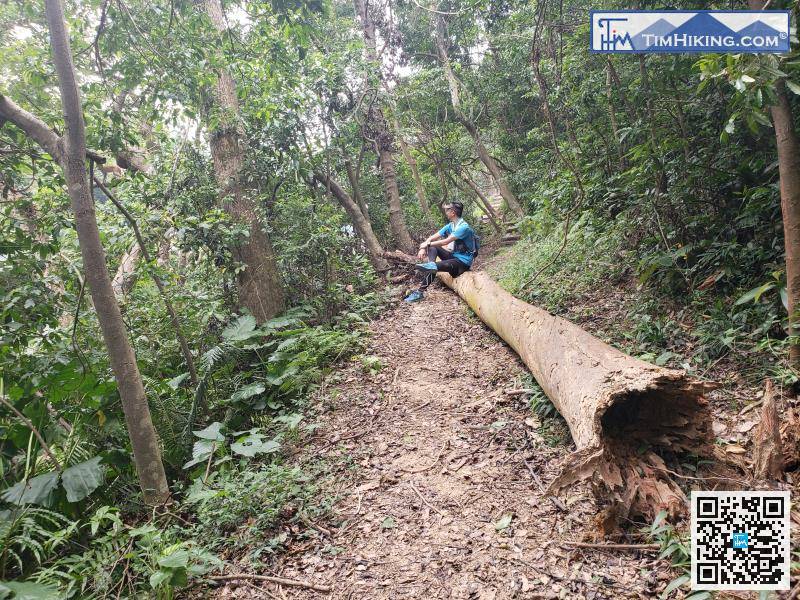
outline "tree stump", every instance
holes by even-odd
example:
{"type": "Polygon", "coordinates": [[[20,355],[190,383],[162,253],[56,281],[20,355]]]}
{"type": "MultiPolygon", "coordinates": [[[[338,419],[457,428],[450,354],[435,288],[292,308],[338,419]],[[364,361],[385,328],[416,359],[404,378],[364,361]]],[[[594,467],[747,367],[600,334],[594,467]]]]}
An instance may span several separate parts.
{"type": "Polygon", "coordinates": [[[761,419],[753,433],[754,449],[753,474],[758,479],[778,479],[783,472],[784,467],[783,448],[781,440],[780,422],[775,398],[776,394],[774,384],[769,379],[766,383],[761,413],[761,419]]]}

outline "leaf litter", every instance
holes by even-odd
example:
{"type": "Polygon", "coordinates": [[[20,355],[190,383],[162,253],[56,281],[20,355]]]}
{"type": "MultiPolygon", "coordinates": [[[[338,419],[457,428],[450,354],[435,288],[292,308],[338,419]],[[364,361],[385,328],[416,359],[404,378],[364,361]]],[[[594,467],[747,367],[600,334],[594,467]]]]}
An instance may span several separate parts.
{"type": "MultiPolygon", "coordinates": [[[[397,306],[371,325],[373,334],[368,352],[389,368],[366,370],[359,364],[349,365],[326,390],[315,438],[303,451],[304,458],[357,467],[342,467],[327,493],[337,500],[328,528],[331,534],[279,557],[274,573],[332,587],[329,598],[388,599],[408,598],[478,600],[509,598],[561,598],[580,599],[653,598],[672,576],[667,565],[639,552],[621,554],[569,547],[569,542],[592,539],[592,519],[599,512],[587,485],[576,486],[554,503],[546,498],[532,476],[534,471],[546,486],[565,466],[573,444],[550,445],[541,435],[524,396],[505,392],[519,387],[518,378],[525,370],[515,354],[463,307],[459,299],[447,291],[431,289],[422,303],[397,306]]],[[[277,590],[287,598],[314,598],[320,594],[306,589],[277,590]]],[[[260,598],[253,585],[236,589],[231,598],[260,598]]]]}

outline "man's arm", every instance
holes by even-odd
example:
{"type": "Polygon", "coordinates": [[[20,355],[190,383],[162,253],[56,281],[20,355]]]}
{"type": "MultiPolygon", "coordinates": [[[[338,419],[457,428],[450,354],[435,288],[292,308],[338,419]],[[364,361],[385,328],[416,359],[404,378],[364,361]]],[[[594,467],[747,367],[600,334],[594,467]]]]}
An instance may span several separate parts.
{"type": "MultiPolygon", "coordinates": [[[[437,241],[430,242],[429,245],[435,247],[440,247],[445,246],[450,243],[457,239],[454,235],[450,234],[447,238],[441,239],[437,241]]],[[[441,237],[437,232],[437,237],[441,237]]]]}
{"type": "Polygon", "coordinates": [[[422,242],[420,243],[418,253],[418,258],[423,259],[427,252],[429,246],[434,245],[434,242],[442,238],[440,231],[437,231],[422,242]]]}
{"type": "Polygon", "coordinates": [[[431,235],[419,245],[419,249],[424,249],[431,245],[436,245],[432,243],[436,240],[441,239],[441,235],[438,231],[431,235]]]}

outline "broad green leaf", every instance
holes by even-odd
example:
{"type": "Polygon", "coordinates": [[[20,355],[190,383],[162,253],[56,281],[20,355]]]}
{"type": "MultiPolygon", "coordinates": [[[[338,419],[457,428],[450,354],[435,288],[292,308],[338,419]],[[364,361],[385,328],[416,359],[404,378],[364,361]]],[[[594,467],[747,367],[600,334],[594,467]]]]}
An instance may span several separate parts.
{"type": "Polygon", "coordinates": [[[775,287],[775,283],[767,283],[751,290],[739,298],[735,303],[736,306],[744,304],[751,301],[757,302],[760,298],[762,294],[771,289],[775,287]]]}
{"type": "Polygon", "coordinates": [[[171,571],[165,570],[158,570],[151,574],[149,581],[151,588],[156,589],[166,582],[171,579],[172,575],[171,571]]]}
{"type": "Polygon", "coordinates": [[[152,533],[160,531],[160,529],[151,523],[146,524],[129,530],[129,536],[133,538],[139,537],[143,537],[147,536],[152,533]]]}
{"type": "Polygon", "coordinates": [[[199,431],[192,431],[196,436],[202,439],[216,441],[224,441],[224,435],[220,432],[223,426],[222,422],[214,422],[204,429],[199,431]]]}
{"type": "Polygon", "coordinates": [[[224,340],[231,342],[246,340],[259,333],[255,331],[257,323],[255,318],[251,315],[246,315],[239,318],[233,323],[224,329],[221,336],[224,340]]]}
{"type": "Polygon", "coordinates": [[[25,482],[19,482],[5,491],[2,495],[2,499],[7,502],[18,505],[29,504],[37,504],[43,506],[50,506],[52,499],[52,495],[58,485],[60,475],[56,472],[49,472],[32,478],[25,482]]]}
{"type": "Polygon", "coordinates": [[[786,87],[787,87],[795,94],[800,95],[800,85],[787,79],[785,82],[786,87]]]}
{"type": "Polygon", "coordinates": [[[186,568],[181,567],[176,569],[171,569],[171,577],[168,584],[172,587],[177,588],[186,586],[188,582],[188,576],[186,568]]]}
{"type": "Polygon", "coordinates": [[[13,600],[58,600],[60,596],[58,590],[53,587],[39,583],[31,582],[26,582],[11,581],[7,582],[0,582],[0,594],[4,594],[0,598],[7,598],[9,593],[13,593],[13,600]]]}
{"type": "Polygon", "coordinates": [[[183,373],[169,380],[167,383],[173,390],[177,390],[180,386],[181,383],[189,377],[189,373],[183,373]]]}
{"type": "Polygon", "coordinates": [[[260,394],[264,392],[266,388],[264,384],[258,383],[251,383],[236,391],[231,397],[231,401],[235,402],[247,399],[260,394]]]}
{"type": "Polygon", "coordinates": [[[297,428],[300,423],[304,418],[304,415],[301,413],[293,413],[286,415],[282,415],[275,418],[275,421],[286,425],[288,429],[292,430],[297,428]]]}
{"type": "Polygon", "coordinates": [[[97,456],[89,460],[70,467],[64,470],[62,474],[62,484],[66,492],[68,502],[77,502],[84,499],[95,490],[103,483],[105,474],[105,468],[101,463],[102,458],[97,456]]]}
{"type": "Polygon", "coordinates": [[[277,329],[290,326],[299,324],[300,323],[299,319],[292,317],[282,316],[271,319],[264,324],[264,326],[270,329],[277,329]]]}
{"type": "Polygon", "coordinates": [[[182,550],[177,550],[166,556],[159,558],[158,562],[159,566],[167,568],[173,568],[188,567],[190,556],[188,551],[181,549],[182,550]]]}
{"type": "Polygon", "coordinates": [[[280,447],[279,443],[273,440],[263,441],[261,434],[253,434],[242,437],[230,446],[231,450],[235,453],[243,456],[252,457],[260,453],[268,453],[277,451],[280,447]]]}
{"type": "Polygon", "coordinates": [[[215,440],[210,440],[202,439],[196,441],[193,447],[193,458],[183,465],[183,469],[188,469],[200,463],[207,461],[214,451],[217,443],[215,440]]]}

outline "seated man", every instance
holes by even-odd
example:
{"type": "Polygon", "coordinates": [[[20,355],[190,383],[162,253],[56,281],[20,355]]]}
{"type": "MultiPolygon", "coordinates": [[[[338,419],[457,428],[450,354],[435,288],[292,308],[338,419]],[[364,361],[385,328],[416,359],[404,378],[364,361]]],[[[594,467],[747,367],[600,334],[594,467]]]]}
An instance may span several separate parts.
{"type": "Polygon", "coordinates": [[[433,281],[437,272],[442,271],[456,277],[469,270],[477,253],[477,242],[473,229],[462,219],[463,205],[459,202],[454,202],[443,207],[450,222],[419,245],[418,255],[420,259],[427,257],[428,261],[416,265],[416,268],[424,273],[424,279],[421,287],[405,298],[405,302],[414,302],[423,299],[425,291],[433,281]],[[444,248],[452,244],[452,251],[444,248]]]}

